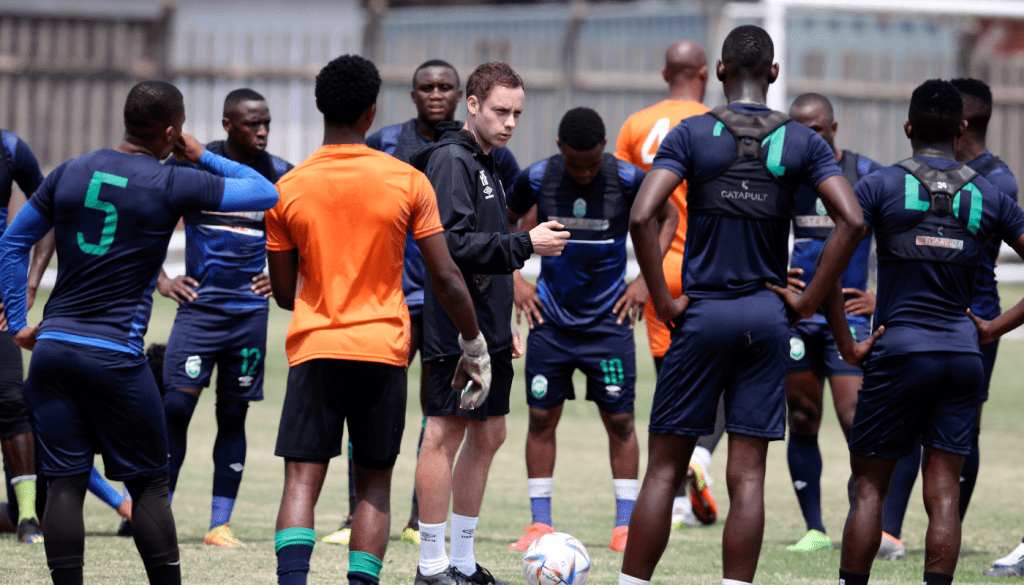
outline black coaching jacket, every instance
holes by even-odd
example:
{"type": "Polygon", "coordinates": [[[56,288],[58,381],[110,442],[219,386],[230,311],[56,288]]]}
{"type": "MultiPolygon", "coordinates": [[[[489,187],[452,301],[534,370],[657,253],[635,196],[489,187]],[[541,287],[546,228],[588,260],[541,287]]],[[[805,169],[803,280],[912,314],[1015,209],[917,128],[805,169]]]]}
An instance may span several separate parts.
{"type": "MultiPolygon", "coordinates": [[[[494,159],[484,152],[472,136],[453,123],[442,123],[437,128],[436,141],[423,147],[411,159],[411,164],[426,174],[436,193],[440,217],[451,256],[461,270],[475,307],[478,324],[491,354],[511,347],[511,318],[513,303],[513,271],[522,267],[534,250],[528,232],[510,233],[505,191],[496,176],[494,159]]],[[[428,360],[460,354],[457,329],[438,300],[428,279],[425,285],[423,359],[428,360]]]]}

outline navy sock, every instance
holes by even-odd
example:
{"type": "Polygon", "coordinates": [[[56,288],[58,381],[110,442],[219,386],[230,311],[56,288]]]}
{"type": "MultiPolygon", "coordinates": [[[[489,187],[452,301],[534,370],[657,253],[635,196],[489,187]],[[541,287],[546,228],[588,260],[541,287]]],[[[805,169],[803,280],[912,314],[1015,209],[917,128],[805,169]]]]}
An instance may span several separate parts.
{"type": "Polygon", "coordinates": [[[822,461],[817,439],[817,435],[791,433],[787,448],[787,457],[791,476],[801,510],[806,522],[808,530],[818,530],[825,533],[822,517],[820,479],[822,471],[822,461]]]}
{"type": "Polygon", "coordinates": [[[309,562],[315,541],[313,528],[295,527],[281,530],[275,534],[275,545],[277,557],[277,572],[279,585],[305,585],[310,567],[309,562]]]}
{"type": "Polygon", "coordinates": [[[82,585],[84,581],[83,571],[83,567],[73,567],[69,568],[50,569],[50,575],[54,585],[82,585]]]}
{"type": "Polygon", "coordinates": [[[921,453],[920,439],[915,443],[913,452],[899,461],[893,474],[888,494],[883,507],[883,530],[894,537],[900,539],[902,525],[913,487],[920,467],[921,453]]]}
{"type": "Polygon", "coordinates": [[[966,514],[976,483],[979,471],[980,459],[979,439],[980,433],[980,428],[975,428],[972,440],[970,453],[964,460],[960,476],[960,484],[959,514],[962,521],[966,514]]]}
{"type": "Polygon", "coordinates": [[[840,585],[867,585],[870,573],[858,573],[846,571],[840,569],[839,573],[840,585]]]}
{"type": "Polygon", "coordinates": [[[167,427],[169,460],[169,491],[174,492],[179,473],[185,456],[187,444],[187,430],[198,401],[198,397],[178,390],[169,390],[164,397],[164,407],[167,427]]]}
{"type": "Polygon", "coordinates": [[[228,523],[241,480],[246,454],[245,419],[249,403],[218,402],[216,406],[216,416],[218,432],[213,449],[214,471],[213,497],[210,529],[228,523]]]}
{"type": "Polygon", "coordinates": [[[953,575],[935,572],[925,571],[924,574],[924,580],[923,585],[951,585],[953,581],[953,575]]]}

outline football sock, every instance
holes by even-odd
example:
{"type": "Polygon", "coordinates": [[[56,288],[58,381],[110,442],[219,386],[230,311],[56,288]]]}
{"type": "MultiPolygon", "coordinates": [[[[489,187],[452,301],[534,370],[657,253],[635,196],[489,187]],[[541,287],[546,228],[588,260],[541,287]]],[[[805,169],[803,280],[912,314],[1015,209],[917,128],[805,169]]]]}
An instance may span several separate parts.
{"type": "Polygon", "coordinates": [[[37,476],[33,474],[13,477],[11,483],[17,496],[19,516],[19,522],[22,520],[36,518],[36,512],[35,508],[36,498],[36,484],[37,476]]]}
{"type": "Polygon", "coordinates": [[[960,476],[960,484],[959,515],[962,522],[966,514],[976,483],[979,471],[980,461],[979,439],[980,433],[980,428],[975,428],[972,438],[970,454],[964,459],[960,476]]]}
{"type": "Polygon", "coordinates": [[[906,512],[912,490],[917,477],[920,466],[921,453],[920,440],[915,442],[913,452],[908,456],[901,458],[894,471],[887,496],[883,506],[883,530],[895,538],[900,539],[903,520],[906,512]]]}
{"type": "Polygon", "coordinates": [[[618,585],[650,585],[650,581],[637,578],[621,573],[620,572],[619,578],[618,585]]]}
{"type": "Polygon", "coordinates": [[[168,390],[164,398],[164,405],[167,429],[169,460],[169,492],[175,491],[179,472],[184,460],[187,444],[187,430],[198,401],[198,397],[178,390],[168,390]]]}
{"type": "Polygon", "coordinates": [[[820,479],[822,471],[822,461],[818,443],[817,435],[791,432],[787,447],[787,457],[789,470],[798,501],[808,529],[826,532],[822,519],[820,479]]]}
{"type": "Polygon", "coordinates": [[[275,544],[277,559],[277,572],[279,585],[305,585],[310,566],[309,562],[315,542],[315,536],[313,528],[297,527],[282,529],[275,533],[275,544]]]}
{"type": "Polygon", "coordinates": [[[551,506],[551,501],[553,490],[553,478],[550,477],[546,478],[528,478],[528,492],[531,504],[532,523],[542,523],[552,527],[551,506]]]}
{"type": "Polygon", "coordinates": [[[102,476],[94,466],[90,473],[88,490],[95,495],[105,503],[115,509],[122,504],[125,499],[123,495],[113,488],[102,476]]]}
{"type": "Polygon", "coordinates": [[[627,526],[638,494],[639,486],[639,480],[635,479],[613,479],[613,486],[616,502],[616,516],[615,527],[627,526]]]}
{"type": "Polygon", "coordinates": [[[84,562],[84,548],[85,530],[83,516],[83,505],[89,479],[88,473],[58,477],[50,481],[46,506],[46,514],[52,518],[59,518],[59,521],[43,522],[44,543],[48,567],[55,585],[74,584],[82,584],[82,569],[84,562]]]}
{"type": "Polygon", "coordinates": [[[379,582],[379,578],[382,566],[382,561],[371,554],[361,551],[349,551],[349,570],[347,575],[350,585],[377,585],[379,582]]]}
{"type": "Polygon", "coordinates": [[[357,506],[355,485],[354,476],[354,465],[352,453],[352,444],[349,440],[347,449],[348,455],[348,471],[349,505],[349,511],[348,516],[353,517],[357,506]]]}
{"type": "Polygon", "coordinates": [[[867,585],[870,573],[858,573],[846,571],[840,569],[839,574],[839,585],[867,585]]]}
{"type": "Polygon", "coordinates": [[[478,517],[468,517],[452,513],[452,527],[450,541],[451,550],[450,563],[466,575],[473,575],[476,571],[476,563],[474,551],[474,542],[475,532],[478,522],[478,517]]]}
{"type": "Polygon", "coordinates": [[[214,470],[213,496],[210,529],[229,523],[234,503],[242,477],[246,455],[245,419],[249,403],[237,403],[223,402],[216,404],[216,416],[218,431],[213,450],[214,470]]]}
{"type": "Polygon", "coordinates": [[[446,521],[439,524],[426,524],[421,521],[420,526],[421,548],[419,566],[420,573],[424,576],[431,576],[439,574],[449,566],[449,559],[446,553],[445,542],[446,521]]]}
{"type": "Polygon", "coordinates": [[[935,572],[925,571],[924,574],[924,580],[923,585],[950,585],[953,581],[953,575],[935,572]]]}
{"type": "Polygon", "coordinates": [[[127,481],[128,489],[136,495],[133,504],[132,535],[137,549],[150,576],[151,583],[165,583],[180,582],[179,553],[175,523],[168,497],[168,478],[164,475],[150,477],[144,477],[127,481]]]}

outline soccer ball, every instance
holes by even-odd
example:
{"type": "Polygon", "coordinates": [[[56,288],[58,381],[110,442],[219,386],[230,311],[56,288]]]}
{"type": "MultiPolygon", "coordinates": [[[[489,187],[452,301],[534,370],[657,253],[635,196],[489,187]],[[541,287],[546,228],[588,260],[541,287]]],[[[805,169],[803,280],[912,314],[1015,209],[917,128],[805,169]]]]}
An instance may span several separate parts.
{"type": "Polygon", "coordinates": [[[590,558],[583,544],[574,537],[566,533],[556,532],[542,536],[531,544],[524,555],[523,568],[527,583],[531,585],[584,585],[590,568],[590,558]]]}

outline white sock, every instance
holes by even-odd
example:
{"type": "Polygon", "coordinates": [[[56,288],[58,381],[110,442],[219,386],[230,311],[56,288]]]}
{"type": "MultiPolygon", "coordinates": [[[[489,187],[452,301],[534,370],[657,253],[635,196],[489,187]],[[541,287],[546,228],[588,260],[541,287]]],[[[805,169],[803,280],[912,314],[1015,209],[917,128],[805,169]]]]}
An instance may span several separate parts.
{"type": "Polygon", "coordinates": [[[710,468],[712,455],[710,451],[702,446],[696,446],[691,457],[691,461],[694,461],[700,464],[705,472],[707,473],[710,468]]]}
{"type": "Polygon", "coordinates": [[[639,488],[639,480],[635,479],[613,479],[613,487],[616,500],[630,500],[634,501],[637,499],[639,488]]]}
{"type": "Polygon", "coordinates": [[[687,496],[682,496],[680,497],[675,497],[673,503],[673,508],[672,512],[673,516],[681,516],[692,510],[692,504],[690,498],[687,496]]]}
{"type": "Polygon", "coordinates": [[[22,482],[27,481],[37,481],[37,475],[33,474],[28,474],[10,478],[10,484],[12,487],[22,482]]]}
{"type": "Polygon", "coordinates": [[[451,557],[450,561],[453,566],[465,575],[470,576],[476,572],[476,563],[474,551],[474,542],[475,532],[478,522],[478,517],[467,517],[452,513],[451,547],[451,557]]]}
{"type": "Polygon", "coordinates": [[[751,583],[739,581],[738,580],[726,579],[723,578],[722,583],[722,585],[752,585],[751,583]]]}
{"type": "Polygon", "coordinates": [[[547,478],[528,478],[528,493],[530,498],[552,498],[554,478],[549,477],[547,478]]]}
{"type": "Polygon", "coordinates": [[[445,546],[446,521],[439,524],[427,524],[420,522],[420,528],[421,548],[419,566],[420,573],[424,576],[433,576],[442,572],[450,565],[445,546]]]}
{"type": "Polygon", "coordinates": [[[627,575],[623,573],[620,573],[619,578],[618,585],[650,585],[650,581],[644,580],[627,575]]]}

